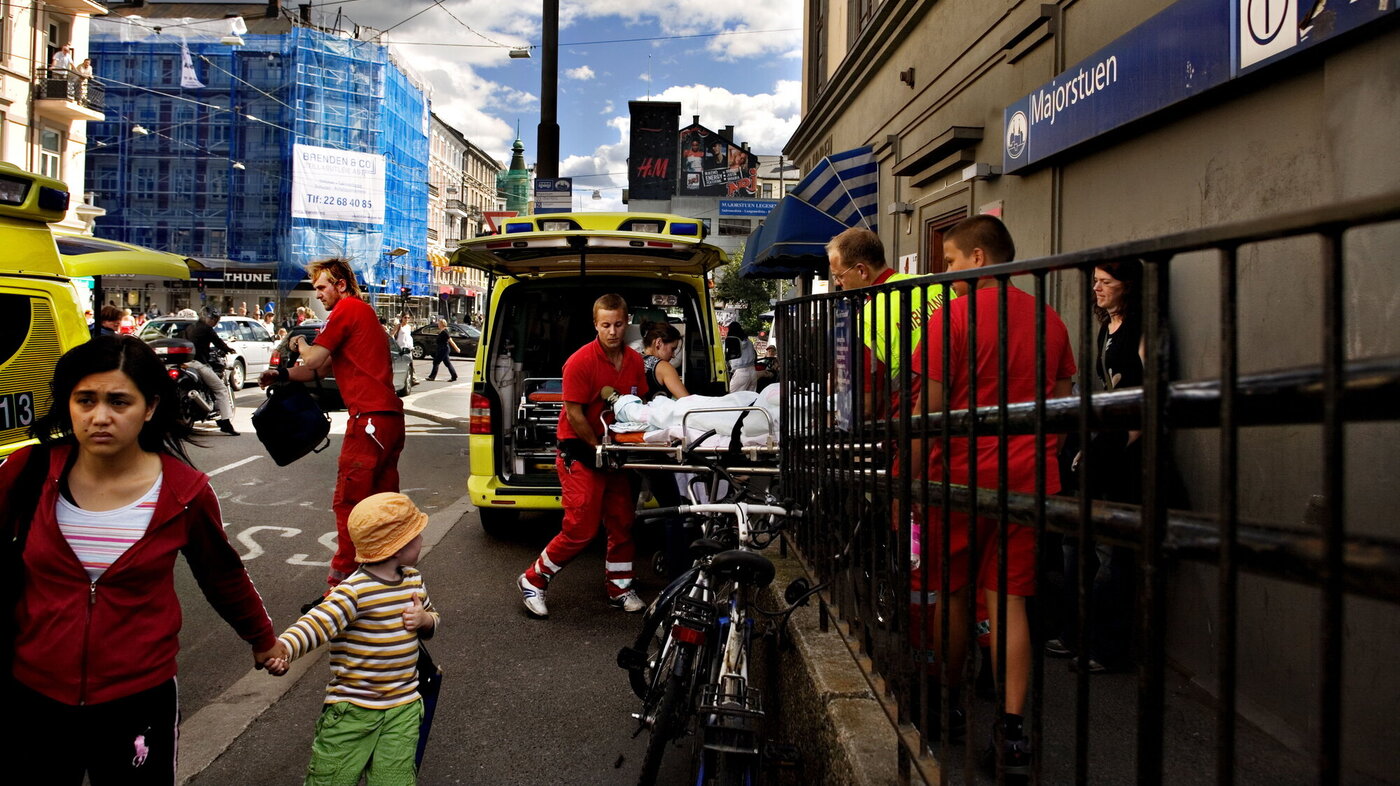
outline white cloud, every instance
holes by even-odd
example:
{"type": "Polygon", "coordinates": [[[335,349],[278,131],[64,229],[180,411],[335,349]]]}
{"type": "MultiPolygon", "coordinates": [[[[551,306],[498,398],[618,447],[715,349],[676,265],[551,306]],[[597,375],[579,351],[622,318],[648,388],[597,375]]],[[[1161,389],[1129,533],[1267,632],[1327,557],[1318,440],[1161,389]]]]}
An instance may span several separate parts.
{"type": "Polygon", "coordinates": [[[592,68],[586,65],[575,68],[565,70],[565,75],[569,78],[577,80],[590,80],[594,79],[596,75],[592,68]]]}
{"type": "MultiPolygon", "coordinates": [[[[638,3],[633,0],[572,0],[561,7],[561,25],[566,30],[577,18],[619,16],[632,25],[655,22],[663,36],[679,36],[738,31],[762,31],[715,37],[707,47],[712,54],[723,59],[757,56],[772,53],[784,53],[800,47],[803,12],[801,0],[766,0],[760,3],[749,0],[653,0],[647,3],[638,3]]],[[[620,30],[618,38],[628,37],[625,30],[620,30]]]]}
{"type": "Polygon", "coordinates": [[[749,95],[730,91],[726,88],[698,84],[670,87],[660,93],[651,95],[653,101],[674,101],[682,103],[681,122],[685,126],[693,115],[700,115],[701,124],[713,129],[734,124],[736,142],[747,142],[756,154],[778,154],[795,130],[800,119],[800,81],[783,80],[776,83],[772,92],[749,95]]]}

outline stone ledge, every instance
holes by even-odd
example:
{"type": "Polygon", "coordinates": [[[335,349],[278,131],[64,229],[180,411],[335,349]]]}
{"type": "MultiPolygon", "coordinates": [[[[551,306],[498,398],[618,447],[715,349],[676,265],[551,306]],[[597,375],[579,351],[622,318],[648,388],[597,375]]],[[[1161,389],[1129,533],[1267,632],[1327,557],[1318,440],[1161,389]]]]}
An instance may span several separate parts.
{"type": "MultiPolygon", "coordinates": [[[[787,633],[792,646],[781,654],[777,686],[781,694],[776,720],[784,739],[795,744],[801,756],[804,783],[879,785],[898,783],[898,734],[841,637],[835,631],[821,633],[816,601],[794,612],[787,633]]],[[[776,577],[759,602],[766,608],[780,608],[786,605],[781,594],[790,581],[807,575],[798,560],[778,556],[776,547],[768,555],[776,567],[776,577]]]]}

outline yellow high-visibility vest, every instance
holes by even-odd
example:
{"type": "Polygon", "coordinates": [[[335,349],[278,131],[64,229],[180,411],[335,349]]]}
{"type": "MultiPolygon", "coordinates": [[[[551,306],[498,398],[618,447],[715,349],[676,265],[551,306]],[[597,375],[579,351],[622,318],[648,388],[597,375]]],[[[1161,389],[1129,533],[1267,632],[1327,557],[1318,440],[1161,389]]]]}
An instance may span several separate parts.
{"type": "MultiPolygon", "coordinates": [[[[862,308],[862,341],[874,358],[888,369],[892,388],[896,390],[900,386],[901,337],[905,323],[909,323],[908,331],[911,337],[911,357],[921,344],[925,324],[942,307],[946,291],[950,300],[957,296],[948,283],[914,288],[911,292],[911,305],[907,309],[900,304],[904,293],[900,291],[879,292],[869,298],[862,308]]],[[[897,273],[890,276],[885,283],[928,277],[897,273]]]]}

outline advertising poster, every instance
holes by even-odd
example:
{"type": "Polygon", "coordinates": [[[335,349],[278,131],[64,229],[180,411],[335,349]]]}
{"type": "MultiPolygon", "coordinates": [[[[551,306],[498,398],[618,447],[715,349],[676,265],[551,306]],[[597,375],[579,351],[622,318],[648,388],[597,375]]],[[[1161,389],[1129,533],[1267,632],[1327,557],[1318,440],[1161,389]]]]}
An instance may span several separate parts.
{"type": "Polygon", "coordinates": [[[648,200],[666,200],[674,194],[675,186],[678,121],[682,105],[674,102],[635,102],[628,102],[631,116],[628,170],[628,183],[631,199],[648,200]]]}
{"type": "Polygon", "coordinates": [[[385,181],[385,156],[294,143],[293,156],[292,217],[382,225],[384,221],[385,181]]]}
{"type": "Polygon", "coordinates": [[[680,171],[678,176],[676,193],[683,196],[716,196],[749,198],[757,196],[757,157],[700,125],[692,125],[680,130],[680,171]]]}

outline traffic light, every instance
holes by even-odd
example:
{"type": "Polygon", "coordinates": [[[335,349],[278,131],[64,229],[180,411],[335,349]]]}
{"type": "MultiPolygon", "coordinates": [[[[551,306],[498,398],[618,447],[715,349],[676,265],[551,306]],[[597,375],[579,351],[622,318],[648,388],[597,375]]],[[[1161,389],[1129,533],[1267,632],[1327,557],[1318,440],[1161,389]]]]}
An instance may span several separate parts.
{"type": "Polygon", "coordinates": [[[411,290],[409,286],[402,286],[401,289],[401,297],[406,298],[410,296],[411,290]]]}

